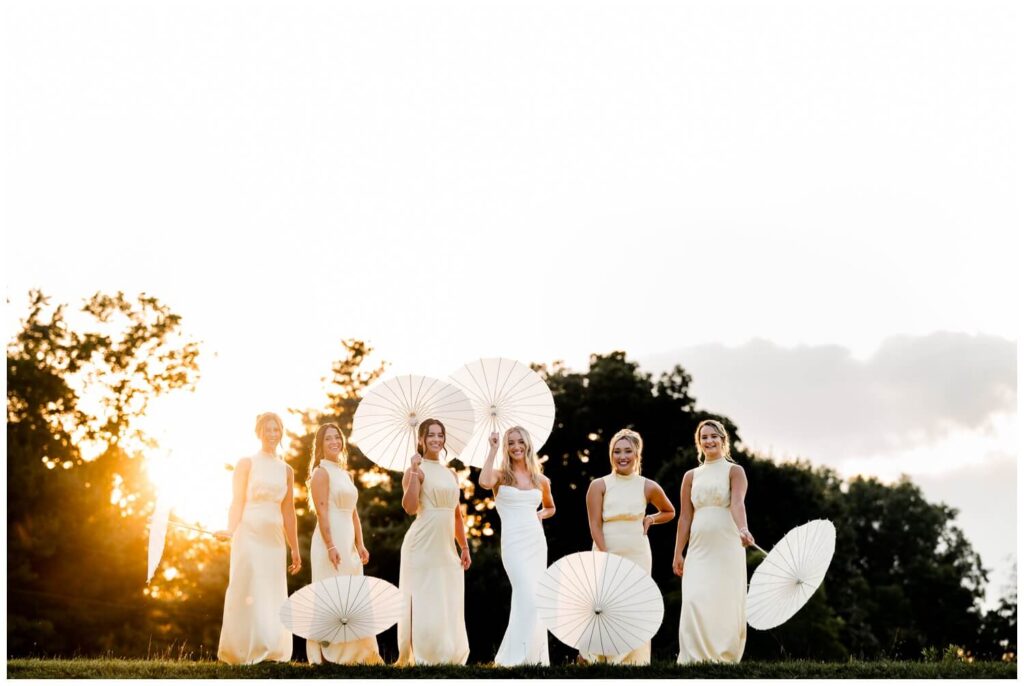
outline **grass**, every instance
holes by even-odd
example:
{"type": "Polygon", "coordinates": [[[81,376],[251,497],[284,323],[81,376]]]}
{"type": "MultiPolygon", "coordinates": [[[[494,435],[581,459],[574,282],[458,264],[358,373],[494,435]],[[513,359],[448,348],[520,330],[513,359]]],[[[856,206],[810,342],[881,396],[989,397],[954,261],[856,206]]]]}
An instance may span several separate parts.
{"type": "Polygon", "coordinates": [[[537,679],[549,678],[572,679],[609,678],[617,679],[744,678],[773,679],[797,678],[838,679],[853,678],[866,679],[999,678],[1015,679],[1017,675],[1016,663],[978,662],[973,663],[889,661],[824,663],[806,661],[744,662],[738,665],[707,664],[680,666],[670,662],[657,662],[647,667],[566,664],[547,667],[500,668],[486,665],[472,664],[464,667],[444,666],[401,668],[389,666],[343,666],[328,664],[313,666],[306,663],[264,663],[248,666],[232,666],[212,661],[109,659],[33,659],[9,659],[7,666],[7,678],[127,678],[263,679],[269,678],[307,679],[318,678],[396,679],[407,678],[440,679],[496,678],[537,679]]]}

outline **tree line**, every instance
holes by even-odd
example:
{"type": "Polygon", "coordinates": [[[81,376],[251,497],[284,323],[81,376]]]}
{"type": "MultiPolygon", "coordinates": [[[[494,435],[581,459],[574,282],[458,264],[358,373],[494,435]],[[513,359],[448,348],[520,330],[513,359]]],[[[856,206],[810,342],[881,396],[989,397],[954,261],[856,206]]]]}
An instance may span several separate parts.
{"type": "MultiPolygon", "coordinates": [[[[190,655],[207,658],[215,654],[227,581],[228,545],[171,526],[162,565],[177,571],[172,579],[160,574],[145,587],[147,523],[156,496],[142,469],[143,456],[156,445],[137,428],[150,400],[162,394],[193,388],[198,379],[200,347],[183,333],[181,318],[154,297],[94,294],[76,314],[84,323],[70,325],[66,305],[52,306],[43,292],[31,291],[26,318],[7,348],[8,377],[8,656],[113,654],[117,656],[190,655]]],[[[691,378],[681,365],[655,378],[621,351],[591,355],[586,371],[574,371],[559,363],[533,365],[552,389],[556,406],[555,427],[540,452],[557,504],[557,515],[544,523],[550,560],[591,547],[584,497],[590,481],[609,472],[607,441],[616,430],[629,426],[644,435],[644,474],[659,482],[676,503],[683,473],[697,464],[693,433],[699,420],[710,417],[723,421],[734,439],[733,458],[746,469],[750,487],[746,501],[750,528],[766,549],[793,527],[821,517],[834,521],[838,533],[835,556],[823,586],[793,619],[772,632],[749,631],[745,659],[805,658],[823,660],[888,658],[917,659],[953,643],[984,659],[1016,652],[1016,590],[1011,588],[995,610],[981,611],[987,571],[956,523],[957,512],[944,504],[928,502],[909,478],[890,485],[862,476],[845,482],[833,471],[804,461],[777,463],[744,449],[741,430],[727,417],[698,405],[690,390],[691,378]]],[[[491,661],[504,633],[511,590],[499,558],[500,523],[489,492],[475,484],[479,473],[455,463],[461,474],[473,561],[466,583],[466,618],[473,662],[491,661]]],[[[353,413],[365,389],[385,373],[384,366],[368,367],[369,345],[346,339],[327,376],[328,388],[322,407],[294,410],[303,429],[287,437],[283,456],[296,471],[296,484],[304,488],[313,433],[320,422],[335,421],[349,434],[353,413]]],[[[349,463],[360,486],[359,510],[371,559],[364,572],[397,583],[401,541],[411,522],[401,508],[401,479],[375,466],[352,445],[349,463]]],[[[655,659],[675,659],[681,586],[670,570],[675,525],[652,527],[653,576],[666,597],[665,621],[651,643],[655,659]]],[[[309,583],[308,551],[316,518],[303,497],[297,503],[304,572],[289,579],[289,593],[309,583]]],[[[397,656],[394,628],[379,637],[382,655],[390,662],[397,656]]],[[[551,638],[552,664],[573,658],[574,652],[551,638]]],[[[763,556],[752,549],[747,554],[750,573],[763,556]]],[[[295,659],[302,657],[305,643],[296,639],[295,659]]]]}

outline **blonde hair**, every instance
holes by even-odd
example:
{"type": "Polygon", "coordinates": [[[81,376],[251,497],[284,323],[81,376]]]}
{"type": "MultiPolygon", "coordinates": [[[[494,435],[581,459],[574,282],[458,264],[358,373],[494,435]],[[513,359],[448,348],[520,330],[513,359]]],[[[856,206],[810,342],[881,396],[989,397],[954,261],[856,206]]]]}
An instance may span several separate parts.
{"type": "Polygon", "coordinates": [[[525,444],[526,452],[524,459],[532,483],[536,488],[541,488],[541,480],[542,468],[536,457],[531,438],[528,432],[522,426],[514,426],[506,430],[503,439],[503,454],[504,458],[499,479],[500,485],[514,485],[516,481],[512,465],[512,459],[510,454],[509,437],[512,432],[519,432],[525,444]]]}
{"type": "Polygon", "coordinates": [[[722,450],[723,456],[727,461],[735,463],[731,456],[729,435],[724,426],[720,421],[713,419],[705,419],[700,422],[696,429],[694,437],[696,447],[698,454],[698,462],[702,465],[705,461],[705,456],[702,450],[700,436],[702,428],[706,426],[710,426],[715,429],[717,435],[721,438],[723,445],[722,450]]]}
{"type": "Polygon", "coordinates": [[[621,440],[627,440],[632,446],[637,456],[635,472],[638,476],[641,472],[641,468],[643,444],[643,440],[639,433],[630,429],[620,429],[612,438],[609,443],[609,460],[613,472],[615,471],[614,450],[616,444],[621,440]]]}
{"type": "Polygon", "coordinates": [[[262,441],[264,428],[267,422],[272,420],[276,422],[281,433],[281,439],[279,439],[278,444],[283,440],[284,430],[284,426],[280,416],[273,412],[265,412],[258,415],[255,424],[255,431],[256,437],[262,441]]]}

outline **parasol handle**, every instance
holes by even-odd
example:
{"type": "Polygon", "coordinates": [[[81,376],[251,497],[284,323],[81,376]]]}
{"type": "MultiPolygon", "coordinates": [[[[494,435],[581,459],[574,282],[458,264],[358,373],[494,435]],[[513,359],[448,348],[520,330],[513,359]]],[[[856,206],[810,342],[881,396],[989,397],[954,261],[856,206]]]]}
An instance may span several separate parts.
{"type": "Polygon", "coordinates": [[[214,532],[200,528],[188,525],[178,521],[170,520],[169,523],[176,526],[194,531],[204,534],[215,536],[214,532]]]}
{"type": "Polygon", "coordinates": [[[755,543],[751,545],[758,550],[766,555],[769,553],[755,543]]]}

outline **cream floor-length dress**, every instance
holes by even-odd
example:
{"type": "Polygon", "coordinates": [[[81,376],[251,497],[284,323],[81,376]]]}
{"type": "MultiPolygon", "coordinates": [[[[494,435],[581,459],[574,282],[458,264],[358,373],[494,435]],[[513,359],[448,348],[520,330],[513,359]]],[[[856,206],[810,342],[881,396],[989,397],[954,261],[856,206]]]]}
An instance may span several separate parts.
{"type": "Polygon", "coordinates": [[[228,587],[226,593],[217,658],[230,664],[250,664],[268,660],[287,662],[292,655],[292,635],[279,619],[280,606],[287,600],[287,550],[281,504],[287,493],[287,466],[279,458],[261,452],[251,457],[251,468],[246,489],[246,499],[241,519],[232,536],[228,587]]]}
{"type": "Polygon", "coordinates": [[[469,647],[464,615],[464,571],[456,551],[454,526],[455,508],[459,507],[460,490],[455,477],[447,467],[435,461],[423,460],[421,466],[424,476],[420,494],[420,506],[414,522],[405,536],[401,550],[400,577],[399,585],[406,602],[406,608],[398,622],[399,665],[450,664],[464,664],[468,661],[469,647]]]}
{"type": "MultiPolygon", "coordinates": [[[[647,500],[644,492],[646,479],[635,472],[626,476],[613,472],[601,478],[605,484],[602,514],[602,528],[607,552],[621,556],[633,562],[650,574],[652,566],[652,556],[649,541],[643,530],[643,520],[647,507],[647,500]]],[[[615,664],[638,665],[650,665],[651,645],[649,641],[626,654],[617,656],[605,656],[583,655],[588,661],[604,661],[615,664]]]]}
{"type": "Polygon", "coordinates": [[[746,638],[746,588],[747,582],[745,556],[738,531],[729,508],[731,502],[730,471],[732,463],[722,458],[702,464],[695,470],[691,487],[691,500],[694,510],[683,574],[679,636],[680,650],[677,662],[683,664],[702,661],[739,663],[744,650],[746,638]]]}
{"type": "MultiPolygon", "coordinates": [[[[310,554],[312,581],[315,582],[341,575],[363,576],[363,566],[356,547],[353,514],[357,504],[358,492],[348,472],[337,464],[328,460],[322,460],[318,466],[328,474],[329,482],[328,513],[332,542],[342,559],[337,569],[331,564],[318,521],[313,535],[310,554]]],[[[319,664],[324,660],[339,664],[382,664],[376,637],[372,636],[360,640],[322,645],[320,641],[307,640],[307,659],[312,664],[319,664]]]]}
{"type": "Polygon", "coordinates": [[[536,602],[536,587],[547,566],[547,545],[542,524],[536,515],[543,496],[540,489],[523,490],[511,485],[499,486],[495,503],[501,522],[501,558],[512,587],[511,601],[508,625],[494,661],[496,665],[509,666],[528,664],[550,665],[547,631],[539,619],[536,602]]]}

